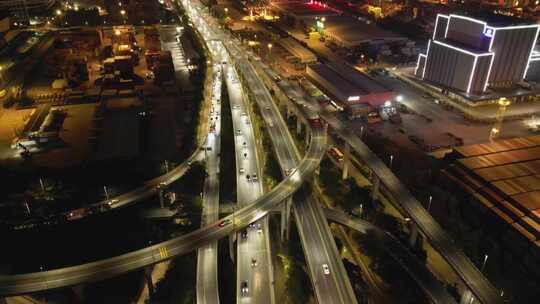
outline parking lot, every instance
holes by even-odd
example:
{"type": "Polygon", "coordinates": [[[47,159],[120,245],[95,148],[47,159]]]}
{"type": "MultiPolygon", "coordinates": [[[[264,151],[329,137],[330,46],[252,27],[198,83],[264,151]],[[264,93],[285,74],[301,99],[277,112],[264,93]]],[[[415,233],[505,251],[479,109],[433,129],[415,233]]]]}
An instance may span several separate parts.
{"type": "MultiPolygon", "coordinates": [[[[462,144],[471,144],[484,142],[489,140],[489,135],[493,124],[487,123],[473,122],[465,118],[456,110],[452,111],[436,103],[434,99],[413,88],[397,79],[390,76],[372,75],[376,80],[399,93],[403,98],[401,102],[407,113],[400,111],[402,119],[402,124],[393,124],[386,121],[368,127],[379,132],[384,136],[401,145],[418,148],[426,152],[430,152],[438,147],[442,148],[460,143],[458,138],[462,139],[462,144]],[[420,144],[415,142],[423,143],[426,149],[420,144]]],[[[531,134],[525,121],[516,120],[503,122],[500,138],[507,138],[521,136],[526,136],[531,134]]],[[[358,133],[365,124],[360,122],[354,122],[353,125],[358,133]]]]}

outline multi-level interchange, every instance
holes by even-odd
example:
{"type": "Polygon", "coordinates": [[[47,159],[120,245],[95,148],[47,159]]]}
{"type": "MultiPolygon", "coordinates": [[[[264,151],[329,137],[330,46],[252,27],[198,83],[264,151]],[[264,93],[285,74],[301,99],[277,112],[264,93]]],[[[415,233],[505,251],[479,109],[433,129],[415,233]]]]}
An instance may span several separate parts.
{"type": "MultiPolygon", "coordinates": [[[[497,291],[384,163],[354,134],[345,128],[335,115],[322,109],[301,90],[288,84],[286,80],[278,81],[274,71],[259,60],[238,41],[222,29],[197,0],[181,0],[178,4],[182,6],[207,48],[211,58],[212,79],[210,96],[206,101],[210,117],[204,141],[186,161],[168,173],[147,183],[144,187],[100,203],[111,208],[118,208],[154,195],[186,172],[191,163],[204,158],[207,175],[204,185],[202,227],[185,235],[119,256],[81,265],[41,272],[0,277],[0,296],[16,295],[80,284],[108,278],[153,265],[197,249],[197,303],[219,303],[218,265],[218,240],[228,237],[236,265],[236,285],[237,303],[276,303],[274,278],[268,216],[272,212],[281,212],[281,238],[288,238],[290,217],[294,215],[315,295],[319,303],[358,303],[336,245],[328,221],[341,224],[362,233],[372,232],[390,254],[413,278],[433,303],[456,303],[445,288],[423,264],[418,262],[410,251],[390,235],[367,222],[354,219],[338,211],[323,208],[314,188],[311,177],[317,169],[328,147],[327,127],[346,145],[344,168],[346,171],[352,149],[371,170],[375,194],[381,188],[392,197],[391,203],[410,218],[417,229],[454,270],[467,288],[461,303],[471,303],[473,299],[486,304],[500,303],[501,299],[497,291]],[[236,168],[237,201],[232,213],[220,219],[219,191],[221,136],[222,86],[226,86],[232,114],[236,168]],[[261,181],[263,174],[259,152],[261,144],[253,126],[253,105],[259,108],[284,179],[266,192],[261,181]],[[308,147],[302,157],[285,121],[289,115],[297,115],[298,129],[306,129],[308,147]]],[[[448,81],[437,67],[439,56],[453,56],[466,63],[472,69],[447,84],[468,92],[483,92],[486,88],[506,79],[498,67],[507,52],[527,51],[531,45],[518,46],[510,50],[505,47],[504,38],[512,32],[533,37],[538,34],[527,28],[511,29],[490,27],[472,20],[451,15],[440,17],[426,54],[419,57],[416,75],[427,80],[438,82],[448,81]],[[484,53],[477,54],[451,45],[444,40],[469,25],[472,34],[462,43],[476,43],[473,34],[492,37],[484,53]]],[[[516,69],[510,77],[525,78],[528,68],[516,64],[516,69]]]]}

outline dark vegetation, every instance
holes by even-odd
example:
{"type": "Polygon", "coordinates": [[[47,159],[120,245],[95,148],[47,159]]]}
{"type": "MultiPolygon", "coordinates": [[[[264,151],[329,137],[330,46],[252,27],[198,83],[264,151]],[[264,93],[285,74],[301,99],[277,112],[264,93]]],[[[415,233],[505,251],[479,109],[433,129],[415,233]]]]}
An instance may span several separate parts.
{"type": "Polygon", "coordinates": [[[231,109],[227,88],[224,84],[222,87],[221,100],[221,128],[220,173],[220,196],[222,203],[223,201],[236,202],[236,174],[237,170],[236,166],[235,155],[234,134],[231,109]]]}
{"type": "Polygon", "coordinates": [[[233,263],[230,256],[229,246],[229,242],[228,237],[219,241],[218,262],[218,272],[219,292],[220,303],[227,303],[229,304],[236,303],[236,293],[237,289],[236,282],[236,264],[233,263]]]}
{"type": "Polygon", "coordinates": [[[202,195],[206,173],[204,164],[198,163],[194,163],[186,175],[172,185],[171,189],[177,194],[177,200],[173,205],[178,211],[178,217],[181,218],[186,219],[188,222],[181,231],[185,232],[193,229],[193,227],[200,227],[200,224],[202,212],[202,195]]]}
{"type": "Polygon", "coordinates": [[[357,240],[361,246],[363,251],[373,260],[370,266],[390,287],[389,290],[394,301],[393,303],[419,304],[428,302],[423,292],[409,275],[394,259],[383,246],[385,246],[380,242],[374,241],[378,238],[368,235],[358,235],[357,240]]]}
{"type": "Polygon", "coordinates": [[[297,147],[299,151],[302,155],[305,153],[306,149],[305,135],[306,129],[304,126],[301,129],[301,131],[299,135],[297,132],[297,119],[298,119],[295,115],[291,115],[289,118],[285,120],[287,124],[290,131],[292,137],[295,142],[297,147]]]}
{"type": "Polygon", "coordinates": [[[267,179],[270,187],[272,187],[274,183],[276,183],[282,179],[281,167],[273,152],[274,150],[272,142],[268,133],[267,128],[262,117],[261,110],[256,102],[251,98],[252,115],[251,116],[254,131],[256,137],[261,138],[262,142],[262,147],[265,152],[266,159],[264,165],[264,175],[267,179]]]}
{"type": "Polygon", "coordinates": [[[206,50],[199,40],[195,31],[188,24],[187,18],[182,18],[184,29],[183,35],[188,36],[194,48],[200,56],[198,59],[193,61],[192,64],[198,67],[190,75],[190,79],[195,88],[193,97],[191,102],[186,103],[185,106],[187,109],[185,116],[181,119],[190,118],[185,120],[185,125],[187,129],[183,142],[183,145],[179,153],[177,161],[181,161],[188,157],[194,150],[197,145],[197,127],[199,124],[199,114],[202,102],[203,102],[204,82],[207,70],[206,57],[206,50]]]}
{"type": "Polygon", "coordinates": [[[350,262],[346,259],[342,259],[344,267],[347,272],[350,282],[355,293],[356,298],[359,304],[367,304],[370,297],[369,295],[369,291],[368,287],[365,283],[362,278],[362,272],[360,268],[356,265],[350,262]]]}
{"type": "Polygon", "coordinates": [[[156,284],[155,294],[152,303],[196,303],[196,288],[197,258],[195,253],[175,258],[171,263],[164,278],[156,284]]]}
{"type": "Polygon", "coordinates": [[[42,266],[46,270],[85,263],[129,252],[147,245],[148,241],[154,238],[154,229],[151,224],[142,220],[138,217],[139,207],[135,206],[124,209],[119,212],[113,211],[101,215],[63,224],[44,226],[37,229],[15,231],[7,230],[0,230],[0,237],[3,241],[5,250],[0,251],[0,260],[5,262],[0,266],[6,273],[15,273],[38,272],[42,266]]]}
{"type": "Polygon", "coordinates": [[[280,258],[286,281],[284,286],[288,296],[287,303],[308,303],[309,301],[314,295],[306,264],[305,258],[303,252],[299,235],[294,222],[291,224],[290,239],[282,245],[283,251],[277,256],[280,258]]]}
{"type": "Polygon", "coordinates": [[[149,179],[156,171],[156,167],[146,162],[135,160],[118,161],[114,160],[88,163],[73,167],[61,169],[54,169],[34,166],[25,163],[15,168],[0,168],[0,178],[3,183],[3,190],[0,194],[0,220],[10,220],[10,222],[19,222],[31,218],[46,218],[58,212],[80,208],[90,203],[94,203],[106,199],[104,188],[106,186],[110,197],[127,191],[141,185],[141,181],[149,179]],[[30,217],[28,211],[24,202],[28,203],[30,211],[30,217]],[[43,188],[39,179],[43,182],[43,188]]]}
{"type": "MultiPolygon", "coordinates": [[[[329,158],[325,157],[321,163],[319,179],[324,193],[327,197],[331,198],[334,203],[344,209],[344,211],[352,215],[357,216],[369,221],[384,230],[397,237],[401,242],[407,246],[408,236],[405,225],[400,220],[389,214],[384,212],[384,206],[381,201],[371,199],[371,189],[364,187],[360,187],[353,178],[342,179],[340,169],[335,166],[329,158]]],[[[369,236],[361,235],[356,239],[366,255],[373,259],[374,263],[369,266],[391,286],[392,296],[401,303],[424,303],[417,299],[423,299],[423,295],[416,284],[412,281],[408,275],[380,245],[369,236]]],[[[426,254],[419,245],[413,250],[421,260],[425,262],[426,254]]],[[[349,267],[348,271],[354,280],[354,273],[360,270],[349,267]]],[[[360,291],[365,287],[358,281],[355,287],[360,291]]],[[[336,244],[342,243],[336,239],[336,244]]]]}

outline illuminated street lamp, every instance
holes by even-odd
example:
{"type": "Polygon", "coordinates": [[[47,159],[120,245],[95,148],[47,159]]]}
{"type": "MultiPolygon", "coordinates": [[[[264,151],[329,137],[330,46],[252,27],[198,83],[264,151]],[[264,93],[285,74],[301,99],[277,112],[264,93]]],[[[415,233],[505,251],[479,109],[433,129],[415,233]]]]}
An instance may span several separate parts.
{"type": "MultiPolygon", "coordinates": [[[[0,85],[2,84],[4,80],[3,75],[3,66],[0,65],[0,85]]],[[[0,91],[3,91],[2,87],[0,87],[0,91]]]]}
{"type": "Polygon", "coordinates": [[[56,15],[60,16],[62,13],[62,11],[58,9],[56,11],[56,15]]]}
{"type": "Polygon", "coordinates": [[[126,11],[125,10],[122,10],[121,9],[120,14],[124,16],[126,13],[126,11]]]}
{"type": "Polygon", "coordinates": [[[322,35],[324,35],[324,31],[326,18],[324,17],[321,18],[317,20],[315,25],[318,32],[322,35]]]}
{"type": "Polygon", "coordinates": [[[273,45],[270,43],[269,42],[267,46],[269,50],[269,54],[271,57],[271,52],[273,45]]]}
{"type": "Polygon", "coordinates": [[[492,141],[497,137],[501,134],[500,133],[502,126],[504,118],[504,116],[508,106],[512,103],[505,97],[501,97],[497,102],[499,106],[496,117],[496,121],[490,132],[490,136],[489,137],[490,141],[492,141]]]}
{"type": "Polygon", "coordinates": [[[483,272],[487,261],[488,260],[488,256],[489,255],[485,254],[481,268],[481,270],[479,271],[483,272]]]}

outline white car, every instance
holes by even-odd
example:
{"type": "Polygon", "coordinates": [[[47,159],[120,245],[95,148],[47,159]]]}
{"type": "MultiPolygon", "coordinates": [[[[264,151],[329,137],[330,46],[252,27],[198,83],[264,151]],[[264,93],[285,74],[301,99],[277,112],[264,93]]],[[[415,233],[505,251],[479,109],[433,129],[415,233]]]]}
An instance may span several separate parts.
{"type": "Polygon", "coordinates": [[[325,275],[329,275],[330,274],[330,270],[328,264],[323,264],[322,266],[323,272],[325,275]]]}
{"type": "Polygon", "coordinates": [[[244,174],[245,173],[245,169],[244,168],[240,168],[239,171],[240,174],[244,174]]]}
{"type": "Polygon", "coordinates": [[[243,281],[241,284],[241,295],[243,296],[247,296],[248,292],[249,294],[248,281],[243,281]]]}

